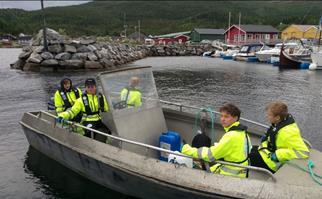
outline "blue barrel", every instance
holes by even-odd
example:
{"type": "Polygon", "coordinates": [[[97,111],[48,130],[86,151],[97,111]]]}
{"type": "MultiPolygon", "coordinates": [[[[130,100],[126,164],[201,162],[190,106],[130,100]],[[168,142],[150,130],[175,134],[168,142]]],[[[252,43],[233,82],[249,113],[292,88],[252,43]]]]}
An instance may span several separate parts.
{"type": "MultiPolygon", "coordinates": [[[[181,139],[181,137],[179,133],[172,131],[167,131],[169,132],[162,133],[160,136],[159,140],[159,144],[160,148],[169,149],[167,150],[176,151],[180,151],[181,139]]],[[[161,152],[160,155],[160,160],[167,161],[168,161],[168,154],[166,153],[161,152]]]]}

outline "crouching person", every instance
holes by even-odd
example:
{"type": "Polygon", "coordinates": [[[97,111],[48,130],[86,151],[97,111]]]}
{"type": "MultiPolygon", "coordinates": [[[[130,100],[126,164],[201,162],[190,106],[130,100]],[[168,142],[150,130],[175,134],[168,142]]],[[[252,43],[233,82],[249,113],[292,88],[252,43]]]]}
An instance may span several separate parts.
{"type": "MultiPolygon", "coordinates": [[[[78,113],[82,112],[81,124],[87,127],[102,131],[106,133],[111,134],[108,128],[101,122],[100,112],[107,112],[109,108],[106,100],[105,96],[100,93],[97,95],[96,81],[92,78],[88,78],[85,82],[85,93],[83,93],[82,97],[76,100],[75,104],[73,105],[71,109],[64,112],[58,114],[58,122],[60,122],[65,119],[65,120],[69,120],[75,117],[78,113]]],[[[94,138],[100,141],[106,142],[105,141],[106,138],[94,133],[94,138]]],[[[86,137],[91,137],[91,132],[86,129],[85,134],[86,137]]]]}
{"type": "MultiPolygon", "coordinates": [[[[198,158],[202,159],[207,162],[213,162],[216,160],[221,160],[242,165],[247,167],[249,165],[248,160],[248,153],[250,150],[251,143],[246,132],[248,128],[240,124],[239,120],[241,112],[240,112],[239,108],[232,104],[226,104],[220,108],[221,118],[220,118],[222,126],[224,127],[225,133],[218,143],[215,143],[214,146],[208,147],[194,148],[187,144],[183,145],[181,152],[194,158],[198,158]]],[[[240,177],[244,178],[247,177],[247,169],[239,167],[232,166],[221,164],[216,164],[210,167],[211,172],[232,176],[240,177]]]]}
{"type": "Polygon", "coordinates": [[[251,165],[254,166],[264,168],[274,173],[275,173],[282,164],[289,160],[296,159],[301,159],[309,157],[309,150],[305,144],[301,136],[300,130],[293,117],[288,112],[287,105],[280,101],[276,101],[269,104],[266,108],[267,119],[271,124],[264,137],[262,138],[260,146],[253,146],[250,156],[251,165]]]}

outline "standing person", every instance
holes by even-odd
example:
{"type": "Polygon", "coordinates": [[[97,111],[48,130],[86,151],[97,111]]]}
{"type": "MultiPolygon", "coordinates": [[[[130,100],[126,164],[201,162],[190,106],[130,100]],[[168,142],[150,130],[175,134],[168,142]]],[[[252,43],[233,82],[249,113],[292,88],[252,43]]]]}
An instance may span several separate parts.
{"type": "MultiPolygon", "coordinates": [[[[109,129],[102,123],[101,119],[100,112],[107,112],[109,109],[106,99],[104,95],[99,92],[97,96],[97,91],[96,82],[94,78],[88,78],[85,82],[85,91],[81,98],[77,99],[75,103],[70,110],[60,113],[58,118],[58,122],[62,122],[64,119],[69,120],[75,117],[80,111],[82,114],[81,124],[85,126],[90,127],[97,130],[102,130],[110,134],[109,129]]],[[[91,137],[91,131],[85,131],[85,136],[91,137]]],[[[98,136],[94,134],[96,138],[98,136]]]]}
{"type": "MultiPolygon", "coordinates": [[[[222,126],[224,127],[225,133],[218,143],[215,143],[214,146],[208,147],[194,148],[187,144],[183,145],[181,152],[194,158],[198,158],[202,159],[207,162],[213,162],[216,160],[222,160],[233,163],[239,164],[245,166],[249,166],[248,159],[248,154],[251,145],[250,140],[246,132],[247,127],[240,124],[239,120],[241,112],[240,112],[239,108],[232,104],[227,103],[220,108],[221,118],[220,118],[222,126]]],[[[244,178],[247,177],[247,170],[243,168],[232,166],[220,164],[218,163],[210,168],[211,172],[232,176],[240,177],[244,178]]]]}
{"type": "Polygon", "coordinates": [[[142,96],[141,92],[137,87],[140,81],[139,77],[133,77],[130,79],[130,83],[129,87],[126,87],[122,89],[121,94],[121,101],[127,102],[126,103],[127,107],[138,107],[142,105],[142,96]]]}
{"type": "Polygon", "coordinates": [[[280,101],[276,101],[271,103],[266,107],[267,119],[271,124],[264,137],[262,138],[260,146],[253,146],[250,156],[251,165],[267,169],[273,173],[275,173],[282,164],[289,160],[296,159],[301,159],[309,157],[309,150],[302,139],[300,130],[294,119],[291,114],[288,113],[288,108],[286,104],[280,101]]]}
{"type": "Polygon", "coordinates": [[[67,110],[67,109],[72,107],[77,99],[80,97],[81,97],[81,90],[72,86],[72,82],[71,79],[67,78],[63,78],[60,83],[60,88],[55,92],[54,97],[54,101],[55,109],[57,113],[60,113],[67,110]]]}

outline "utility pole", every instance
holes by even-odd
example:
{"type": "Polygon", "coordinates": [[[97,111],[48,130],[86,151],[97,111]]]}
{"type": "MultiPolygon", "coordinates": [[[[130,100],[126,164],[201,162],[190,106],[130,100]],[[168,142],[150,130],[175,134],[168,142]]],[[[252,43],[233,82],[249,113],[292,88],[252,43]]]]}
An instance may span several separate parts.
{"type": "Polygon", "coordinates": [[[140,20],[138,20],[138,31],[139,41],[140,43],[140,20]]]}
{"type": "Polygon", "coordinates": [[[241,12],[239,12],[239,22],[238,35],[238,46],[240,42],[240,37],[241,37],[240,33],[241,19],[241,12]]]}
{"type": "Polygon", "coordinates": [[[47,37],[46,30],[46,25],[45,16],[44,9],[43,0],[41,0],[41,6],[43,21],[43,31],[44,47],[45,51],[48,51],[47,37]]]}
{"type": "Polygon", "coordinates": [[[125,39],[127,36],[127,27],[128,27],[126,23],[126,13],[124,13],[123,19],[123,23],[124,31],[125,39]]]}
{"type": "Polygon", "coordinates": [[[226,41],[227,44],[231,43],[230,42],[230,32],[229,27],[230,29],[231,16],[231,12],[229,12],[229,16],[228,25],[228,37],[226,41]]]}

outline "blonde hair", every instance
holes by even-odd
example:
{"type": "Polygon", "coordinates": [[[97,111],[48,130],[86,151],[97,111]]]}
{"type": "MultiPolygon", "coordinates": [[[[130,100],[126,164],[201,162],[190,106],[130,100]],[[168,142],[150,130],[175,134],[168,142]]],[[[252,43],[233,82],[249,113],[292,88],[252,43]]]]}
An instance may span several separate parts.
{"type": "Polygon", "coordinates": [[[276,102],[271,102],[271,103],[267,105],[266,110],[266,111],[270,111],[274,116],[280,116],[280,117],[282,120],[286,118],[288,114],[288,108],[286,104],[281,101],[274,101],[276,102]]]}

